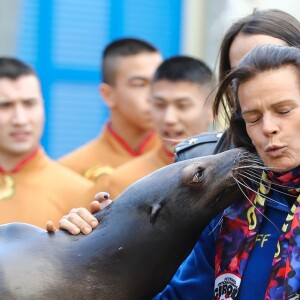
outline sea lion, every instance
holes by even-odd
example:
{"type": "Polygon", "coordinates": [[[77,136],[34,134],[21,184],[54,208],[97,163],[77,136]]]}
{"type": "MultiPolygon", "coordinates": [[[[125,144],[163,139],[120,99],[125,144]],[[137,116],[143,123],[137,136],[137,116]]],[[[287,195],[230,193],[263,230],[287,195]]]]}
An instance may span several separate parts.
{"type": "Polygon", "coordinates": [[[169,165],[139,180],[122,193],[111,205],[96,215],[101,224],[89,235],[72,236],[61,230],[51,234],[37,227],[22,223],[12,223],[0,226],[0,299],[40,299],[88,299],[123,300],[150,299],[162,289],[172,277],[181,263],[191,251],[204,227],[219,213],[234,201],[233,195],[221,198],[223,191],[236,188],[233,169],[244,160],[245,149],[234,149],[217,155],[187,160],[169,165]]]}

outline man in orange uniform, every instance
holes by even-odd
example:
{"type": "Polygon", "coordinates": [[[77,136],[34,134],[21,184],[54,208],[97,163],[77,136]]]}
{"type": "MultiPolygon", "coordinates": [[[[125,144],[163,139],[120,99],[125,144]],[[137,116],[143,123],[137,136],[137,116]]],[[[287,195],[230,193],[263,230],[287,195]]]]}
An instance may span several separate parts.
{"type": "Polygon", "coordinates": [[[92,198],[92,190],[93,184],[67,168],[51,160],[45,153],[40,144],[40,139],[43,132],[45,119],[43,101],[39,80],[34,70],[19,60],[12,58],[0,58],[0,217],[1,223],[16,222],[25,222],[44,227],[49,218],[57,223],[61,216],[69,211],[75,205],[87,207],[92,198]]]}
{"type": "Polygon", "coordinates": [[[212,71],[202,62],[187,56],[176,56],[166,60],[159,66],[154,75],[151,87],[151,103],[152,115],[155,127],[162,141],[162,146],[159,148],[132,160],[116,169],[114,173],[108,176],[103,183],[100,179],[96,184],[96,191],[108,191],[112,200],[120,194],[124,189],[137,180],[146,175],[156,170],[173,162],[174,158],[174,148],[177,143],[189,137],[208,130],[208,126],[212,118],[211,107],[209,103],[205,104],[212,87],[212,71]]]}
{"type": "Polygon", "coordinates": [[[103,83],[99,86],[99,91],[103,99],[110,111],[110,119],[103,130],[99,137],[60,159],[59,162],[91,180],[96,180],[101,174],[109,174],[117,167],[133,158],[152,150],[160,146],[160,142],[159,138],[153,129],[153,124],[150,111],[149,96],[150,82],[155,70],[162,60],[162,58],[158,50],[148,43],[141,40],[128,38],[118,40],[113,42],[107,46],[103,53],[102,67],[103,83]]]}

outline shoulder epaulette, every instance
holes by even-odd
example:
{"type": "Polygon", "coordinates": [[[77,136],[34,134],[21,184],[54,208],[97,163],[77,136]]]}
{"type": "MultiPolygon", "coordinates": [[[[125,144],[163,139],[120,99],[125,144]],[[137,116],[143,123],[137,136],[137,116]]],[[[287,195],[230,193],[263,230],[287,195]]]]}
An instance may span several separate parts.
{"type": "Polygon", "coordinates": [[[189,148],[195,147],[196,145],[208,143],[214,143],[219,141],[223,133],[222,132],[219,132],[215,133],[205,133],[197,135],[190,137],[182,142],[176,145],[175,150],[176,153],[189,148]]]}
{"type": "Polygon", "coordinates": [[[175,152],[175,161],[177,161],[195,157],[200,156],[208,155],[212,154],[216,145],[219,141],[222,136],[223,132],[213,132],[211,133],[204,133],[190,137],[182,142],[176,145],[174,152],[175,152]]]}

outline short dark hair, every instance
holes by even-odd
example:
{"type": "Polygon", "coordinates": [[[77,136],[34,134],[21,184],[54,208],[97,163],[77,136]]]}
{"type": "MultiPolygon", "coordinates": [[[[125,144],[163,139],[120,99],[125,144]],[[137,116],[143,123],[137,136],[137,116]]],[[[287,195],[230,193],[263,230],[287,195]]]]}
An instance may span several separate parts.
{"type": "Polygon", "coordinates": [[[185,56],[175,56],[167,59],[162,62],[155,72],[152,81],[155,82],[161,80],[166,80],[174,82],[183,81],[195,83],[202,85],[206,84],[211,83],[213,74],[210,68],[202,61],[191,57],[185,56]]]}
{"type": "Polygon", "coordinates": [[[124,57],[136,55],[143,53],[151,53],[160,52],[154,46],[147,42],[143,40],[134,38],[125,38],[119,39],[114,41],[107,45],[103,52],[102,57],[102,74],[103,82],[110,84],[114,84],[114,78],[117,66],[116,59],[120,57],[124,57]]]}
{"type": "Polygon", "coordinates": [[[15,80],[22,76],[27,75],[32,75],[37,76],[36,73],[33,68],[18,59],[10,57],[0,57],[0,78],[8,78],[14,80],[15,80]]]}
{"type": "Polygon", "coordinates": [[[261,73],[272,70],[276,70],[287,65],[293,67],[298,74],[300,80],[300,49],[296,47],[272,45],[262,45],[254,48],[241,60],[237,68],[231,71],[225,78],[220,85],[215,98],[216,103],[222,102],[225,96],[225,101],[230,104],[231,110],[231,115],[227,115],[227,120],[229,124],[229,132],[236,147],[244,147],[252,151],[256,151],[247,133],[245,121],[244,122],[238,97],[239,85],[255,77],[261,73]]]}

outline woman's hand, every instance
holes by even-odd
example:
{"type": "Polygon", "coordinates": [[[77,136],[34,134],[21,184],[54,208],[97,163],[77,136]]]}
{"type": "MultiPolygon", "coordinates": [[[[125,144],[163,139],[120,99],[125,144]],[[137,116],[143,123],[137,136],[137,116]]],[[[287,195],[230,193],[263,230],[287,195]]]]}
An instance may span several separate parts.
{"type": "MultiPolygon", "coordinates": [[[[109,205],[113,201],[108,197],[110,197],[108,193],[104,192],[100,192],[95,195],[95,200],[90,203],[90,213],[87,209],[80,207],[82,208],[75,208],[70,211],[67,215],[63,216],[59,222],[59,228],[66,230],[70,233],[74,235],[81,233],[88,234],[98,225],[98,221],[92,214],[97,212],[109,205]]],[[[48,221],[46,225],[46,230],[49,232],[54,232],[56,229],[52,221],[48,221]]]]}

